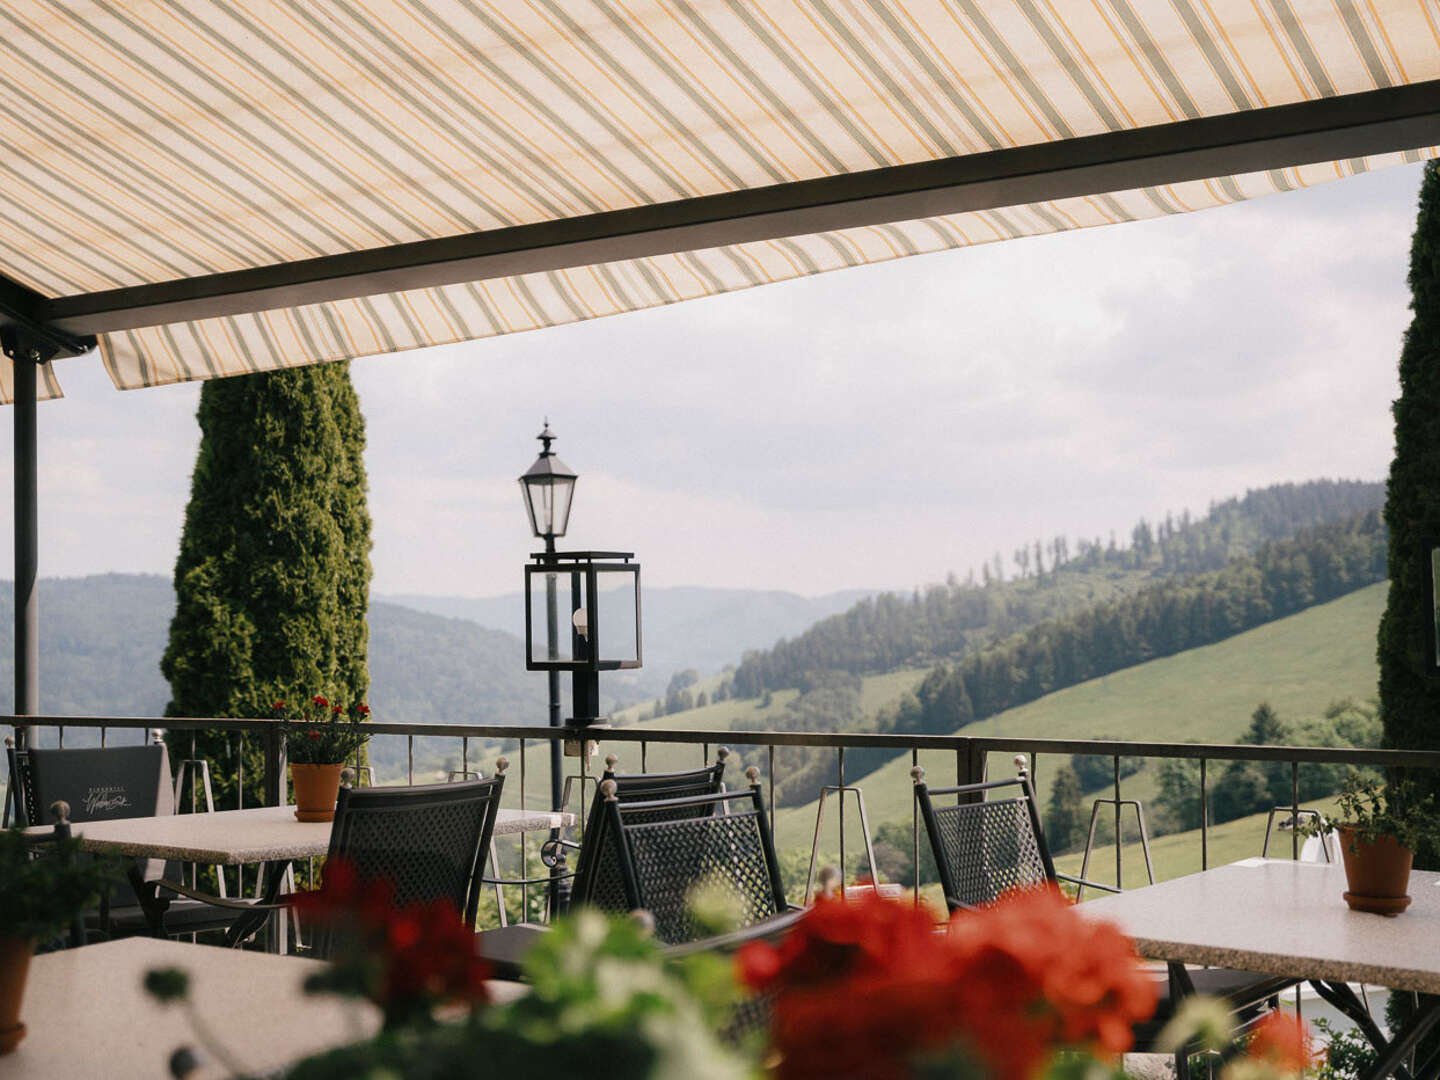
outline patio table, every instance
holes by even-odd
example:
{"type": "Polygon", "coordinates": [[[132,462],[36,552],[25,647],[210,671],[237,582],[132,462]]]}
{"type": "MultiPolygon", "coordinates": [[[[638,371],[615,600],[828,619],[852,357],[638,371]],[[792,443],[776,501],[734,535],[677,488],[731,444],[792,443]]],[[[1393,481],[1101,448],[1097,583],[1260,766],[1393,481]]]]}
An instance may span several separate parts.
{"type": "MultiPolygon", "coordinates": [[[[71,829],[85,850],[99,854],[144,857],[214,865],[264,864],[265,889],[260,902],[273,905],[290,861],[327,854],[329,848],[332,822],[298,822],[291,806],[272,806],[215,812],[115,819],[75,824],[71,829]]],[[[494,835],[553,830],[574,824],[574,814],[501,808],[497,813],[494,835]]],[[[157,925],[167,901],[153,898],[153,890],[144,887],[134,866],[126,870],[152,925],[157,925]]],[[[257,916],[242,914],[236,923],[250,933],[257,916]]],[[[25,831],[38,835],[50,835],[51,826],[35,826],[25,831]]]]}
{"type": "MultiPolygon", "coordinates": [[[[169,1054],[182,1045],[194,1046],[207,1058],[182,1008],[161,1006],[143,991],[141,981],[147,970],[176,965],[190,974],[190,997],[202,1019],[252,1075],[271,1071],[307,1055],[371,1036],[379,1028],[380,1011],[368,1003],[303,994],[303,980],[324,965],[319,961],[151,938],[129,938],[34,957],[32,961],[22,1013],[28,1034],[13,1053],[0,1057],[0,1080],[35,1080],[59,1077],[104,1077],[108,1080],[151,1080],[168,1075],[169,1054]]],[[[525,990],[516,984],[491,983],[492,1000],[508,1000],[525,990]]],[[[214,1061],[200,1076],[228,1075],[214,1061]]]]}
{"type": "Polygon", "coordinates": [[[1440,996],[1440,873],[1414,871],[1410,883],[1411,906],[1402,916],[1390,918],[1350,910],[1341,897],[1347,886],[1342,866],[1255,858],[1078,905],[1077,912],[1114,922],[1132,938],[1140,955],[1157,960],[1230,968],[1308,979],[1323,997],[1356,1021],[1381,1054],[1369,1076],[1405,1075],[1403,1064],[1412,1047],[1440,1018],[1440,1000],[1424,1003],[1403,1028],[1387,1041],[1348,986],[1353,981],[1440,996]]]}
{"type": "MultiPolygon", "coordinates": [[[[273,806],[207,813],[128,818],[75,824],[71,829],[85,850],[101,854],[138,856],[204,864],[232,865],[281,862],[327,854],[329,847],[331,822],[298,822],[291,806],[273,806]]],[[[494,835],[556,829],[574,824],[574,814],[502,808],[498,811],[494,835]]],[[[45,836],[52,832],[51,826],[36,826],[26,831],[45,836]]]]}

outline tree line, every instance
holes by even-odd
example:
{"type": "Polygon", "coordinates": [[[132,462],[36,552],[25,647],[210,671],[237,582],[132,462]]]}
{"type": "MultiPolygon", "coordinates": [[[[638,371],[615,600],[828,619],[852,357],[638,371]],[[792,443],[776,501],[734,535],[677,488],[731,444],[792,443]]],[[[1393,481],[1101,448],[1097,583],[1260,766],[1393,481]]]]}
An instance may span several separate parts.
{"type": "Polygon", "coordinates": [[[808,672],[834,669],[865,675],[960,658],[1041,621],[1057,618],[1136,591],[1160,578],[1215,573],[1236,558],[1254,554],[1265,544],[1294,537],[1297,531],[1379,509],[1383,500],[1383,484],[1322,480],[1307,483],[1275,485],[1212,505],[1204,518],[1192,521],[1188,513],[1153,523],[1143,519],[1131,530],[1127,547],[1113,537],[1074,540],[1060,536],[1017,548],[1010,578],[999,555],[963,582],[955,577],[910,594],[890,593],[869,598],[770,649],[747,651],[725,690],[743,698],[798,685],[808,672]]]}
{"type": "Polygon", "coordinates": [[[1377,512],[1368,512],[1342,522],[1306,530],[1291,540],[1267,544],[1251,557],[1235,560],[1218,573],[1161,581],[1138,592],[1062,618],[1046,621],[956,663],[936,666],[913,694],[890,707],[880,726],[904,733],[945,733],[1058,690],[1157,658],[1206,645],[1386,579],[1386,532],[1377,512]]]}

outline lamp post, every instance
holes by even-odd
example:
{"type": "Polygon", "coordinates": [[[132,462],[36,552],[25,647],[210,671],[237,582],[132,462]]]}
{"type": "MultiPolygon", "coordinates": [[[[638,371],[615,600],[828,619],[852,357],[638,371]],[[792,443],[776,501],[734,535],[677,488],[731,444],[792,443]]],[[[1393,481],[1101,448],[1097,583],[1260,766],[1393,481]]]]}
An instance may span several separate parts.
{"type": "MultiPolygon", "coordinates": [[[[566,534],[577,475],[561,462],[551,449],[555,436],[549,427],[547,419],[538,438],[542,443],[542,450],[536,460],[519,479],[533,534],[544,541],[546,555],[555,554],[555,539],[566,534]]],[[[546,580],[546,658],[551,661],[558,659],[558,626],[556,580],[553,575],[546,580]]],[[[550,747],[552,809],[561,811],[562,772],[562,746],[559,740],[552,740],[550,747]]],[[[559,668],[549,668],[548,672],[549,726],[561,727],[559,668]]],[[[527,626],[530,600],[527,594],[527,626]]]]}

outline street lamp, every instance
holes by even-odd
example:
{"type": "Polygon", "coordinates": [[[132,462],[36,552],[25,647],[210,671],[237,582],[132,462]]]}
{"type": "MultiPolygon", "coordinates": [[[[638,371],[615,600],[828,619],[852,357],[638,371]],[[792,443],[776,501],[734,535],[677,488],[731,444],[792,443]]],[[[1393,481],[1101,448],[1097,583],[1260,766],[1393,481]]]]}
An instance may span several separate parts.
{"type": "MultiPolygon", "coordinates": [[[[577,475],[561,462],[550,447],[555,438],[547,419],[538,438],[542,443],[542,450],[536,460],[519,479],[533,535],[544,540],[546,554],[555,553],[555,538],[566,534],[577,475]]],[[[556,598],[556,578],[550,577],[546,586],[547,659],[558,658],[558,622],[556,598]]],[[[558,740],[551,740],[552,809],[561,811],[562,747],[558,740]]],[[[548,670],[549,724],[553,727],[561,726],[559,667],[548,670]]],[[[527,595],[527,661],[531,656],[529,625],[529,599],[527,595]]]]}

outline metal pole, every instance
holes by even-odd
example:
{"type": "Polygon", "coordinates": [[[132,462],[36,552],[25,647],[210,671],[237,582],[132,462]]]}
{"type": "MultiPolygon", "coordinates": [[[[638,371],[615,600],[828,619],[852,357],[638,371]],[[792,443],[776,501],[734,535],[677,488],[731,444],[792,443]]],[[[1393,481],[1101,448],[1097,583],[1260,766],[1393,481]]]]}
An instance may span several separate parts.
{"type": "MultiPolygon", "coordinates": [[[[38,488],[37,423],[36,418],[38,355],[33,352],[25,358],[16,356],[13,361],[14,407],[14,656],[15,677],[14,712],[21,715],[37,715],[39,710],[38,649],[38,488]]],[[[16,728],[17,745],[23,747],[27,741],[26,728],[16,728]]]]}
{"type": "MultiPolygon", "coordinates": [[[[558,632],[557,585],[555,573],[547,573],[546,579],[547,621],[547,658],[552,661],[558,659],[558,632]]],[[[561,804],[563,781],[563,745],[560,740],[551,740],[549,749],[552,797],[551,804],[554,811],[564,810],[561,804]]],[[[560,692],[560,671],[552,669],[548,672],[549,724],[553,729],[562,726],[560,692]]],[[[546,553],[552,555],[556,552],[554,534],[544,536],[546,553]]]]}

